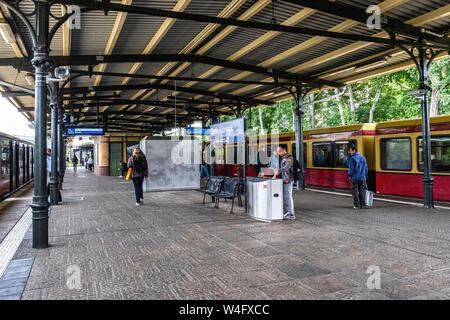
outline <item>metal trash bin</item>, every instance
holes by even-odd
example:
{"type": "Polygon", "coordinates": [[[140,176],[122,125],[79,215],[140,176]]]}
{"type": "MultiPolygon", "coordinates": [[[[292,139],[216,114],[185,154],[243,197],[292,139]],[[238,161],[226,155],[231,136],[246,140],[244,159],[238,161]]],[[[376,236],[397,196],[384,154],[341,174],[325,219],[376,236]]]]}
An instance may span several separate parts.
{"type": "Polygon", "coordinates": [[[248,213],[253,219],[269,222],[275,220],[283,220],[283,184],[281,179],[251,178],[247,178],[248,213]]]}

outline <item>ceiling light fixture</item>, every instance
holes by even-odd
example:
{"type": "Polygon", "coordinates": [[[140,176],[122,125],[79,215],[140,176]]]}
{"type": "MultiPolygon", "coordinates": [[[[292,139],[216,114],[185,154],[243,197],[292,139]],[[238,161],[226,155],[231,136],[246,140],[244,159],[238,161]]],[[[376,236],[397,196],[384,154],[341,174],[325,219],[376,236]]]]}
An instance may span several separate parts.
{"type": "Polygon", "coordinates": [[[3,20],[2,22],[0,19],[0,33],[4,41],[8,44],[15,43],[16,41],[15,35],[12,30],[10,26],[7,22],[3,20]]]}

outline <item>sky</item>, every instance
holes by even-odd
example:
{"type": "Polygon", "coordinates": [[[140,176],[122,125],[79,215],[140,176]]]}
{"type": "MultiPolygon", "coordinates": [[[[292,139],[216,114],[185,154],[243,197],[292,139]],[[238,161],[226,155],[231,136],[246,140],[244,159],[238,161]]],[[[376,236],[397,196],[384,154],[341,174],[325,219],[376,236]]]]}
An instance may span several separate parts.
{"type": "Polygon", "coordinates": [[[1,111],[0,122],[0,132],[15,136],[29,136],[34,137],[34,129],[29,128],[29,123],[26,117],[21,113],[17,111],[17,108],[12,105],[8,100],[4,98],[0,98],[0,107],[1,111]]]}

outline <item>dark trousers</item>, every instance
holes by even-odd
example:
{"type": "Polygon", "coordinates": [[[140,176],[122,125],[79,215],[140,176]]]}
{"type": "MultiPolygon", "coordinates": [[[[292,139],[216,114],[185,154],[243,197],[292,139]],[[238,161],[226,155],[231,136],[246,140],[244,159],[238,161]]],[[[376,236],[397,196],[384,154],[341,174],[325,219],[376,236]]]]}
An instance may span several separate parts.
{"type": "Polygon", "coordinates": [[[353,202],[355,207],[361,208],[365,206],[366,205],[365,201],[366,193],[367,188],[366,181],[360,181],[352,180],[351,183],[351,187],[350,191],[353,196],[353,202]]]}
{"type": "Polygon", "coordinates": [[[121,175],[125,177],[126,177],[126,176],[128,172],[128,170],[121,170],[121,175]]]}
{"type": "Polygon", "coordinates": [[[144,177],[135,177],[137,178],[132,178],[133,183],[135,192],[136,200],[137,203],[140,203],[140,199],[143,199],[143,188],[142,188],[144,177]]]}

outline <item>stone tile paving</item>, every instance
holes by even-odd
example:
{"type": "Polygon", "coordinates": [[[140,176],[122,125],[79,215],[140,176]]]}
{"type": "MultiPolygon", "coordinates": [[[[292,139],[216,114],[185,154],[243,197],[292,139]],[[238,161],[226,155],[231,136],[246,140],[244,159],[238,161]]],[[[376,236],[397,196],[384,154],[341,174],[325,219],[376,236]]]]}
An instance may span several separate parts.
{"type": "Polygon", "coordinates": [[[420,208],[376,201],[372,210],[352,211],[351,198],[311,192],[295,192],[296,221],[267,223],[255,221],[247,217],[241,208],[236,208],[235,214],[229,215],[230,202],[221,204],[219,209],[213,209],[211,203],[202,206],[202,194],[192,191],[162,192],[145,194],[145,205],[135,207],[132,183],[116,177],[99,177],[82,169],[77,174],[67,173],[63,195],[68,201],[54,208],[49,222],[50,248],[45,250],[31,250],[29,240],[24,242],[16,255],[22,257],[32,254],[36,256],[22,299],[446,299],[450,298],[450,211],[442,210],[428,211],[420,208]],[[370,290],[366,285],[369,275],[366,269],[372,265],[379,266],[381,273],[381,288],[370,290]],[[67,285],[67,269],[74,264],[80,268],[81,289],[70,289],[67,285]]]}

